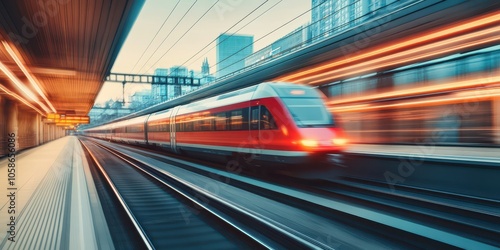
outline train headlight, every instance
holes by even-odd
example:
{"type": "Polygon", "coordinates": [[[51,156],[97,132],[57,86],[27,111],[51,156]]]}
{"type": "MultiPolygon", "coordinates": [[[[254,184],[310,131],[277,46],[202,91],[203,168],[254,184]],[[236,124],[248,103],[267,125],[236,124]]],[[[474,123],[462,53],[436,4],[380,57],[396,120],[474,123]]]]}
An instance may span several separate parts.
{"type": "Polygon", "coordinates": [[[347,143],[347,139],[343,138],[334,138],[336,139],[332,139],[332,143],[335,145],[337,145],[341,146],[346,144],[347,143]]]}
{"type": "Polygon", "coordinates": [[[301,144],[304,146],[309,147],[314,147],[318,146],[318,142],[314,140],[301,140],[301,144]]]}

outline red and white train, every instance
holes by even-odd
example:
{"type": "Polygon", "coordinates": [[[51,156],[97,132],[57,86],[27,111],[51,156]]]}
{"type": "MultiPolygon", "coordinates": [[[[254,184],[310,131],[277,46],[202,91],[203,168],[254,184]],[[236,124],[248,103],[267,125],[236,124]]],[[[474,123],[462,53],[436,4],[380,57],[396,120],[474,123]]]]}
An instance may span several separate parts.
{"type": "Polygon", "coordinates": [[[178,106],[159,112],[100,126],[82,131],[86,135],[104,139],[129,143],[159,146],[176,153],[183,153],[195,156],[209,156],[213,159],[238,159],[250,164],[255,163],[263,164],[267,163],[302,164],[330,153],[338,153],[343,150],[347,142],[341,129],[336,125],[332,116],[327,110],[324,103],[324,95],[317,90],[308,86],[288,83],[266,82],[260,84],[223,94],[184,105],[178,106]]]}

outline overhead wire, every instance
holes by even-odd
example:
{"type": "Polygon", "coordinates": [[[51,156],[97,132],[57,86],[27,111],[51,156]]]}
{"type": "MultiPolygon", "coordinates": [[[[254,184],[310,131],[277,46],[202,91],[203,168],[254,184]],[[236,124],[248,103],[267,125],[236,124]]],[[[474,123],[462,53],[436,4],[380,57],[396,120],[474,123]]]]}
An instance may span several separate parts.
{"type": "MultiPolygon", "coordinates": [[[[221,43],[225,41],[231,37],[239,31],[246,27],[258,18],[260,17],[269,11],[277,5],[283,1],[284,0],[281,0],[276,3],[260,14],[253,19],[249,22],[241,27],[230,35],[226,37],[222,40],[217,42],[215,45],[202,55],[195,59],[195,61],[200,59],[202,57],[207,54],[215,48],[221,43]]],[[[241,19],[236,23],[228,29],[221,34],[226,34],[227,32],[238,24],[242,21],[247,17],[253,13],[263,5],[267,2],[267,0],[256,8],[252,11],[253,12],[248,13],[245,17],[241,19]]],[[[216,42],[219,36],[216,37],[216,38],[209,43],[194,55],[183,63],[182,65],[186,64],[186,63],[194,57],[213,43],[216,42]]],[[[186,65],[190,67],[191,64],[186,65]]]]}
{"type": "MultiPolygon", "coordinates": [[[[172,49],[175,44],[185,35],[205,16],[220,0],[217,0],[190,28],[182,35],[182,37],[177,40],[174,45],[172,45],[170,49],[161,56],[146,72],[148,71],[172,49]]],[[[266,3],[270,0],[266,0],[243,17],[230,27],[223,32],[226,33],[244,20],[249,16],[259,9],[266,3]]],[[[273,8],[283,0],[281,0],[275,4],[259,15],[246,24],[232,34],[237,32],[251,23],[256,19],[266,13],[273,8]]],[[[217,41],[217,37],[183,63],[178,67],[184,66],[187,62],[200,53],[211,44],[216,41],[217,41]]],[[[155,54],[153,53],[148,60],[141,68],[142,69],[152,57],[155,54]]],[[[156,49],[155,52],[156,52],[166,39],[166,37],[156,49]]],[[[216,45],[204,54],[202,56],[206,54],[218,45],[216,45]]],[[[154,37],[150,43],[150,45],[152,42],[155,38],[154,37]]],[[[142,57],[136,62],[136,65],[142,57]]],[[[188,11],[192,8],[194,4],[193,4],[188,11]]],[[[178,25],[182,19],[177,23],[178,25]]],[[[186,15],[187,11],[183,17],[186,15]]],[[[167,21],[165,19],[164,23],[167,21]]],[[[167,36],[169,36],[171,32],[167,36]]],[[[126,92],[130,92],[130,90],[126,92]]],[[[160,28],[157,33],[159,32],[160,28]]],[[[149,49],[149,44],[148,47],[149,49]]],[[[198,58],[197,60],[201,57],[198,58]]],[[[135,64],[134,67],[135,69],[135,64]]]]}
{"type": "MultiPolygon", "coordinates": [[[[222,33],[226,33],[245,19],[256,11],[265,4],[265,3],[269,1],[267,0],[255,8],[250,12],[230,27],[222,33]]],[[[187,61],[188,62],[197,55],[212,44],[212,43],[216,42],[219,35],[215,38],[191,57],[181,64],[183,66],[190,66],[191,64],[186,65],[187,61]]],[[[243,26],[238,30],[233,33],[233,34],[245,27],[257,18],[261,16],[277,5],[279,3],[283,1],[281,0],[280,1],[252,20],[248,23],[243,26]]],[[[198,60],[216,47],[219,43],[217,43],[217,44],[202,55],[199,57],[194,60],[198,60]]],[[[226,37],[223,41],[227,39],[226,37]]]]}
{"type": "MultiPolygon", "coordinates": [[[[269,32],[265,35],[258,39],[253,41],[252,44],[248,45],[234,53],[230,56],[219,62],[214,65],[210,66],[211,70],[213,68],[237,53],[250,46],[252,46],[257,42],[284,27],[295,20],[310,12],[315,8],[319,7],[321,5],[317,5],[293,18],[280,26],[269,32]]],[[[218,42],[217,44],[204,54],[197,58],[196,60],[200,59],[201,57],[205,55],[227,39],[232,36],[245,27],[253,23],[256,19],[260,17],[269,11],[283,1],[281,0],[276,3],[241,27],[223,40],[218,42]]],[[[219,0],[218,0],[181,36],[154,64],[147,70],[149,70],[165,56],[191,29],[212,9],[219,0]]],[[[254,9],[225,31],[224,33],[226,33],[247,18],[256,11],[269,1],[267,0],[261,4],[254,9]]],[[[141,69],[147,64],[154,54],[160,47],[172,32],[182,20],[194,5],[197,2],[195,1],[188,10],[183,16],[172,30],[162,42],[156,49],[155,51],[141,68],[141,69]]],[[[217,37],[184,62],[181,66],[183,66],[193,58],[216,41],[219,36],[217,37]]],[[[226,68],[237,63],[242,60],[238,60],[238,61],[226,67],[226,68]]],[[[217,72],[224,69],[219,69],[217,72]]],[[[330,16],[331,14],[324,17],[330,16]]]]}
{"type": "Polygon", "coordinates": [[[180,0],[177,1],[177,2],[166,18],[163,22],[159,29],[157,31],[153,38],[151,40],[146,48],[141,55],[139,59],[138,59],[130,72],[133,72],[135,68],[139,62],[143,57],[147,51],[150,47],[151,45],[158,35],[160,31],[161,31],[165,24],[168,20],[180,2],[180,0]]]}
{"type": "Polygon", "coordinates": [[[148,63],[158,50],[163,44],[170,35],[177,27],[180,23],[186,16],[197,2],[199,1],[197,0],[195,0],[191,6],[189,8],[183,15],[176,24],[171,30],[168,34],[162,41],[152,54],[139,70],[139,72],[141,72],[145,65],[148,63]]]}
{"type": "MultiPolygon", "coordinates": [[[[233,53],[232,55],[216,63],[215,65],[211,66],[210,67],[210,68],[214,67],[218,65],[222,62],[230,58],[230,57],[235,55],[245,49],[255,44],[255,42],[259,41],[264,38],[280,29],[297,19],[306,14],[310,12],[315,8],[313,6],[312,8],[295,17],[283,24],[256,40],[255,40],[250,44],[233,53]]],[[[224,69],[233,65],[238,62],[245,59],[242,59],[224,68],[223,69],[224,69]]],[[[215,72],[219,72],[221,69],[219,69],[215,72]]]]}
{"type": "MultiPolygon", "coordinates": [[[[318,5],[312,6],[309,10],[290,20],[279,27],[268,33],[262,37],[254,41],[252,44],[248,45],[229,56],[227,58],[212,66],[210,68],[217,66],[221,62],[228,59],[236,54],[241,51],[250,46],[252,46],[258,41],[274,32],[300,17],[308,13],[321,6],[321,4],[316,4],[318,5]]],[[[337,11],[328,13],[327,15],[323,16],[320,20],[316,20],[316,21],[309,24],[306,28],[309,28],[325,19],[330,18],[342,10],[354,6],[354,3],[352,3],[343,7],[337,11]]],[[[342,27],[335,27],[329,30],[325,30],[321,33],[319,33],[315,36],[309,37],[307,41],[301,42],[303,43],[298,45],[300,45],[311,42],[318,39],[328,33],[332,32],[337,29],[342,29],[342,27]]],[[[354,19],[353,22],[357,22],[365,18],[370,14],[365,14],[354,19]]],[[[218,70],[217,72],[224,69],[229,67],[246,59],[244,58],[231,64],[224,68],[218,70]]],[[[343,24],[344,26],[348,24],[343,24]]]]}
{"type": "Polygon", "coordinates": [[[220,0],[217,0],[214,4],[207,9],[184,33],[165,53],[161,56],[160,57],[157,61],[153,63],[151,67],[147,70],[145,71],[148,71],[157,63],[175,46],[190,30],[206,15],[220,0]]]}

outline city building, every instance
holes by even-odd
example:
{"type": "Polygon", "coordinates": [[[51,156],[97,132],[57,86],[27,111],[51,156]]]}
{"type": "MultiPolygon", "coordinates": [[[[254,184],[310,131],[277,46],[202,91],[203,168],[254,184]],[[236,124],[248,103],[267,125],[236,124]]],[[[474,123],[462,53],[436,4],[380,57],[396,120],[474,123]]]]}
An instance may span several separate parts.
{"type": "Polygon", "coordinates": [[[134,110],[141,109],[145,108],[152,105],[154,103],[153,102],[150,89],[145,89],[140,91],[136,92],[130,96],[130,103],[131,101],[129,108],[134,110]]]}
{"type": "Polygon", "coordinates": [[[216,75],[217,77],[221,77],[241,69],[245,67],[245,58],[253,53],[253,36],[246,35],[226,34],[222,34],[217,38],[216,55],[217,70],[216,75]]]}
{"type": "Polygon", "coordinates": [[[100,105],[96,105],[89,111],[88,115],[90,119],[90,125],[96,125],[105,123],[123,116],[130,114],[132,110],[128,108],[123,108],[121,100],[109,100],[105,103],[100,105]]]}
{"type": "Polygon", "coordinates": [[[208,58],[205,58],[202,64],[201,69],[201,73],[203,76],[210,75],[210,67],[208,62],[208,58]]]}
{"type": "Polygon", "coordinates": [[[208,62],[208,58],[205,58],[202,64],[201,69],[201,74],[196,78],[200,78],[200,82],[202,85],[210,82],[215,81],[215,77],[211,74],[210,73],[210,66],[208,62]]]}
{"type": "MultiPolygon", "coordinates": [[[[173,85],[168,85],[167,88],[167,99],[170,99],[184,94],[192,88],[191,86],[173,85]]],[[[185,66],[174,66],[170,67],[170,72],[169,76],[176,77],[189,77],[188,70],[185,66]]],[[[185,82],[178,82],[182,84],[185,82]]]]}
{"type": "Polygon", "coordinates": [[[149,102],[154,104],[168,100],[187,93],[198,87],[190,84],[198,79],[201,85],[205,84],[209,82],[215,81],[215,77],[210,74],[210,68],[207,57],[205,58],[201,66],[201,71],[189,70],[184,66],[173,66],[169,68],[156,68],[154,75],[159,76],[167,76],[172,78],[158,78],[152,84],[149,102]],[[178,83],[173,82],[178,80],[178,83]],[[174,78],[179,77],[177,80],[174,78]]]}
{"type": "MultiPolygon", "coordinates": [[[[168,99],[167,94],[167,84],[166,80],[164,79],[160,79],[159,77],[158,81],[152,83],[151,90],[151,95],[152,101],[153,103],[157,103],[165,101],[168,99]],[[165,80],[165,81],[161,81],[161,80],[165,80]]],[[[154,75],[159,76],[168,76],[169,70],[165,68],[157,68],[154,73],[154,75]]]]}
{"type": "Polygon", "coordinates": [[[278,57],[296,50],[299,49],[310,41],[311,37],[308,23],[299,27],[293,31],[260,50],[250,55],[245,58],[245,66],[255,65],[255,64],[263,62],[267,59],[278,57]]]}
{"type": "Polygon", "coordinates": [[[312,0],[311,34],[313,40],[329,37],[342,31],[355,26],[365,21],[370,18],[378,16],[395,8],[408,0],[312,0]]]}

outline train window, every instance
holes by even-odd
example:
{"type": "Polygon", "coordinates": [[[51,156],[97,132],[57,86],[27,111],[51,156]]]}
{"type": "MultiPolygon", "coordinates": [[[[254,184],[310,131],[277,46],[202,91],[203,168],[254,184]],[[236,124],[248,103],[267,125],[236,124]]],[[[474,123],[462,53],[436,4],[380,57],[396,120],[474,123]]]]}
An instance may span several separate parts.
{"type": "Polygon", "coordinates": [[[243,108],[242,111],[242,129],[244,130],[248,130],[249,116],[249,108],[243,108]]]}
{"type": "Polygon", "coordinates": [[[135,125],[131,125],[126,127],[125,130],[126,128],[126,133],[135,133],[144,132],[143,127],[143,125],[141,124],[137,124],[135,125]]]}
{"type": "Polygon", "coordinates": [[[248,108],[242,108],[244,109],[239,109],[230,111],[230,126],[231,130],[247,130],[248,128],[248,118],[249,112],[248,108]]]}
{"type": "Polygon", "coordinates": [[[265,106],[261,106],[261,110],[260,123],[261,121],[260,129],[268,130],[277,129],[277,126],[273,117],[270,112],[265,106]]]}
{"type": "Polygon", "coordinates": [[[169,123],[168,125],[168,120],[162,120],[164,121],[159,121],[152,123],[148,123],[148,132],[169,132],[170,130],[169,123]]]}
{"type": "Polygon", "coordinates": [[[259,119],[259,107],[261,106],[253,106],[255,107],[251,107],[251,111],[250,128],[252,130],[258,130],[259,128],[259,123],[258,125],[259,119]]]}
{"type": "Polygon", "coordinates": [[[227,119],[226,112],[221,112],[223,113],[219,113],[215,114],[215,130],[221,131],[222,130],[226,130],[227,128],[227,119]]]}
{"type": "Polygon", "coordinates": [[[202,124],[203,120],[202,120],[203,118],[201,117],[199,117],[191,123],[193,123],[193,131],[201,131],[202,129],[202,124]]]}
{"type": "Polygon", "coordinates": [[[179,117],[177,121],[177,131],[180,132],[189,132],[193,131],[193,121],[191,121],[191,119],[187,117],[179,117]]]}
{"type": "Polygon", "coordinates": [[[287,107],[295,121],[298,127],[302,127],[325,126],[332,126],[334,125],[332,116],[327,110],[322,100],[318,98],[282,98],[283,101],[287,107]]]}
{"type": "Polygon", "coordinates": [[[196,131],[208,131],[213,130],[213,119],[212,117],[207,115],[202,115],[204,116],[198,116],[193,122],[193,130],[196,131]]]}
{"type": "Polygon", "coordinates": [[[157,126],[156,125],[148,124],[148,130],[147,128],[148,132],[156,132],[157,128],[157,126]]]}
{"type": "Polygon", "coordinates": [[[148,132],[157,132],[159,131],[158,124],[148,124],[148,132]]]}
{"type": "Polygon", "coordinates": [[[184,131],[186,132],[190,132],[194,130],[193,127],[194,124],[192,123],[194,123],[191,118],[187,118],[184,122],[184,131]]]}
{"type": "Polygon", "coordinates": [[[181,118],[177,118],[176,120],[175,118],[175,123],[176,129],[174,129],[178,132],[183,131],[182,128],[183,130],[182,120],[181,118]]]}
{"type": "Polygon", "coordinates": [[[170,132],[170,125],[168,120],[166,120],[166,121],[162,123],[162,126],[161,131],[164,132],[170,132]]]}
{"type": "Polygon", "coordinates": [[[205,116],[203,120],[202,131],[212,131],[214,126],[214,117],[212,116],[205,116]]]}
{"type": "Polygon", "coordinates": [[[120,127],[115,129],[115,133],[125,133],[126,129],[125,131],[125,127],[120,127]]]}
{"type": "Polygon", "coordinates": [[[243,122],[243,113],[241,109],[239,110],[234,110],[230,112],[230,124],[231,130],[240,130],[244,127],[242,126],[243,122]]]}

